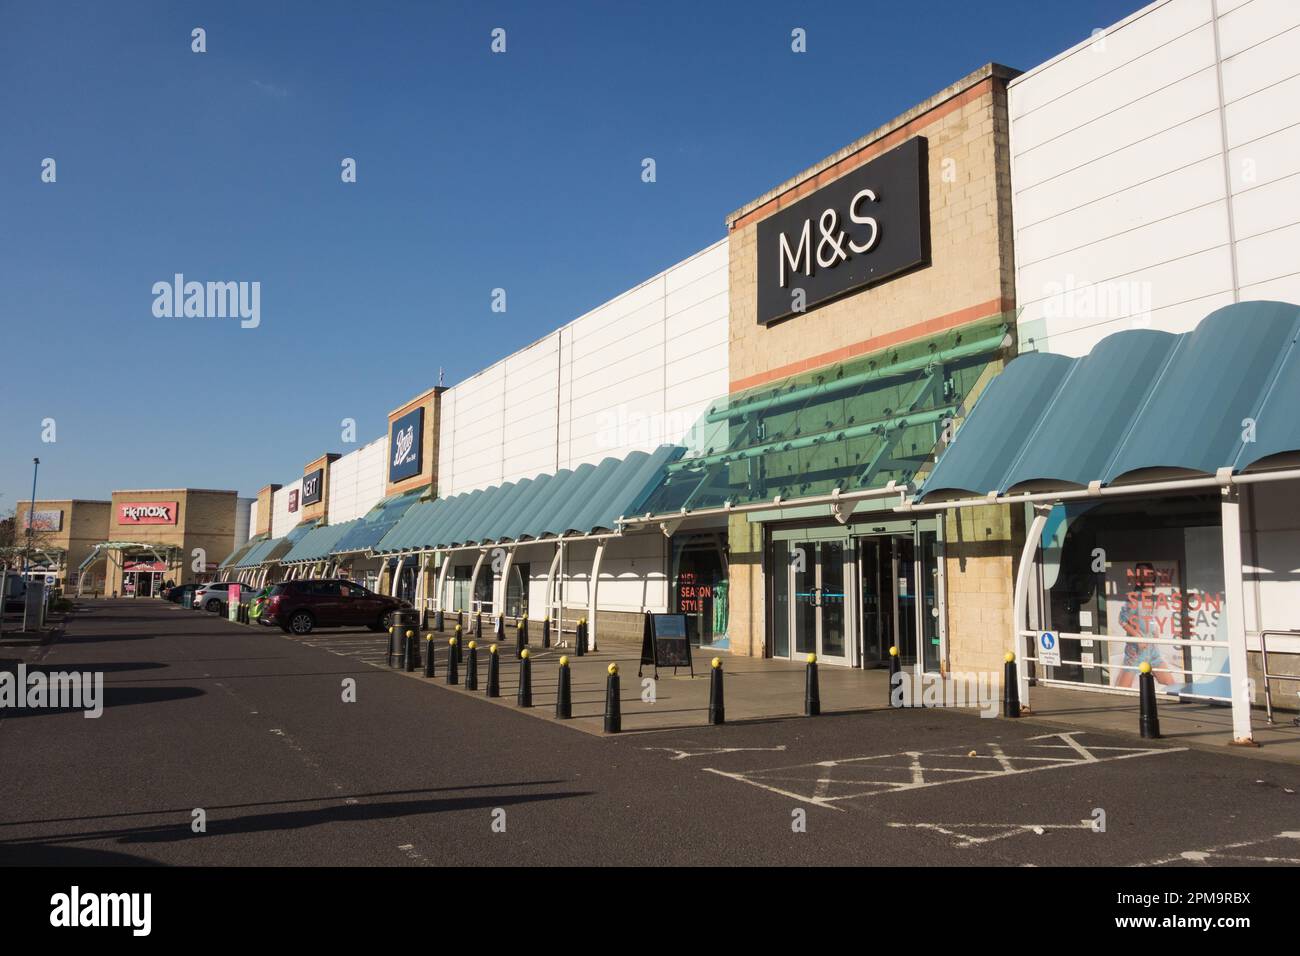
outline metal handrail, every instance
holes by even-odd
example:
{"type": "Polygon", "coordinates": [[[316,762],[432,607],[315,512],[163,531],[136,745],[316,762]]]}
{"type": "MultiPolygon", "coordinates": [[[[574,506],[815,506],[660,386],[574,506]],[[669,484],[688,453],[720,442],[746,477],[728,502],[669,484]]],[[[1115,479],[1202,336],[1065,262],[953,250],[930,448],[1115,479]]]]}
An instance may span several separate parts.
{"type": "MultiPolygon", "coordinates": [[[[1300,637],[1300,630],[1273,629],[1259,631],[1262,669],[1264,684],[1266,711],[1268,723],[1273,724],[1273,719],[1270,681],[1274,679],[1300,681],[1300,675],[1270,674],[1268,664],[1267,635],[1300,637]]],[[[1294,722],[1300,726],[1300,718],[1296,718],[1294,722]]]]}

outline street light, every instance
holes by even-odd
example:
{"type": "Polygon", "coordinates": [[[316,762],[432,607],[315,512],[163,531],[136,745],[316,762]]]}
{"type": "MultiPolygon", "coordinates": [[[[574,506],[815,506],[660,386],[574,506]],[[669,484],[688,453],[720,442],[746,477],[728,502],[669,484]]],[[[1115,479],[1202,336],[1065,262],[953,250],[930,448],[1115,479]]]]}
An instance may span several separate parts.
{"type": "MultiPolygon", "coordinates": [[[[29,563],[33,538],[33,521],[37,482],[37,475],[40,462],[39,458],[34,458],[33,481],[31,498],[29,509],[26,533],[27,545],[24,550],[23,571],[23,578],[24,588],[30,587],[30,582],[28,577],[29,563]]],[[[23,631],[26,632],[28,627],[28,611],[30,604],[24,592],[23,617],[23,631]]]]}

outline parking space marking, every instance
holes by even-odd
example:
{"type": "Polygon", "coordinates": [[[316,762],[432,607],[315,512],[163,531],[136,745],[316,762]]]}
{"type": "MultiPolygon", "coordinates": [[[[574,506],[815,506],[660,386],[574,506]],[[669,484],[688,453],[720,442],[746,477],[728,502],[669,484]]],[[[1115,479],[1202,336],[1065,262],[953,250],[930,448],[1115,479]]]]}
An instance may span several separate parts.
{"type": "Polygon", "coordinates": [[[893,828],[905,828],[929,830],[953,838],[952,846],[956,848],[967,848],[992,842],[1010,837],[1032,833],[1040,836],[1051,830],[1094,830],[1094,821],[1085,819],[1078,823],[1060,824],[967,823],[914,823],[892,822],[887,825],[893,828]]]}
{"type": "Polygon", "coordinates": [[[1071,767],[1186,751],[1183,747],[1168,748],[1086,745],[1078,739],[1087,733],[1078,731],[1038,735],[1016,743],[986,743],[982,749],[964,745],[925,751],[913,750],[738,772],[702,767],[707,772],[742,782],[796,800],[829,809],[842,810],[836,803],[905,791],[1071,767]]]}
{"type": "Polygon", "coordinates": [[[1198,850],[1183,851],[1174,855],[1136,864],[1140,866],[1165,866],[1191,863],[1203,866],[1223,865],[1228,866],[1251,864],[1300,865],[1300,831],[1283,831],[1274,835],[1259,839],[1220,845],[1198,850]],[[1279,855],[1258,849],[1274,841],[1284,841],[1276,848],[1280,853],[1293,855],[1279,855]]]}
{"type": "Polygon", "coordinates": [[[707,756],[725,753],[758,751],[777,752],[786,751],[786,745],[779,745],[772,747],[726,747],[706,748],[695,750],[688,750],[671,747],[644,747],[643,750],[652,751],[665,751],[675,755],[669,759],[680,760],[698,756],[707,756]]]}

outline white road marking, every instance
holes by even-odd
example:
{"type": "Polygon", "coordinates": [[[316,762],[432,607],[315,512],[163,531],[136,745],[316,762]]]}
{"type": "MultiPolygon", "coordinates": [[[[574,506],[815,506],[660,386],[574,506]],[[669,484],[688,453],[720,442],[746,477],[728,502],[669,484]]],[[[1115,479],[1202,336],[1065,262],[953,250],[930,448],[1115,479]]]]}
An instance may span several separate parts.
{"type": "Polygon", "coordinates": [[[971,746],[964,745],[925,751],[907,751],[737,772],[708,768],[701,769],[813,805],[835,809],[836,802],[924,788],[1184,751],[1188,748],[1164,748],[1085,745],[1078,740],[1084,731],[1040,735],[1016,743],[984,745],[988,753],[970,757],[971,746]],[[843,768],[849,771],[847,776],[837,773],[843,768]],[[789,781],[803,786],[791,788],[789,781]]]}
{"type": "Polygon", "coordinates": [[[1047,830],[1069,830],[1092,829],[1094,823],[1090,820],[1083,820],[1078,823],[1064,824],[961,823],[946,824],[924,823],[906,823],[892,822],[887,825],[893,828],[903,828],[926,829],[954,838],[953,847],[964,848],[980,845],[1014,836],[1032,833],[1042,836],[1047,830]],[[967,831],[992,831],[983,836],[967,831]]]}
{"type": "Polygon", "coordinates": [[[669,759],[676,760],[686,759],[690,757],[736,752],[761,751],[786,751],[786,745],[779,745],[774,747],[752,747],[708,748],[696,750],[686,750],[670,747],[643,747],[642,750],[653,751],[665,751],[676,755],[669,759]]]}
{"type": "Polygon", "coordinates": [[[1191,862],[1207,866],[1217,863],[1224,866],[1230,861],[1243,861],[1254,864],[1262,863],[1300,865],[1300,857],[1280,856],[1269,854],[1233,852],[1261,846],[1273,840],[1286,839],[1300,840],[1300,831],[1282,831],[1275,835],[1252,840],[1214,846],[1199,850],[1182,851],[1173,855],[1135,864],[1139,866],[1164,866],[1172,863],[1191,862]]]}

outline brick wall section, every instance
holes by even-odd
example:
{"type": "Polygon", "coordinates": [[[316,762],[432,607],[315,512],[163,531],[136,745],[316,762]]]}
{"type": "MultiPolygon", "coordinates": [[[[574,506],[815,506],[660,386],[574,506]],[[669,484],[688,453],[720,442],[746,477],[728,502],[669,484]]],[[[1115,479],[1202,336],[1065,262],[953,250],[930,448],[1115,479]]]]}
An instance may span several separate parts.
{"type": "Polygon", "coordinates": [[[391,495],[431,485],[436,488],[439,456],[441,397],[446,388],[439,386],[422,393],[389,413],[388,418],[389,428],[388,433],[389,449],[385,458],[385,495],[391,495]],[[421,471],[416,475],[398,482],[389,482],[387,478],[391,464],[391,445],[392,425],[395,420],[419,406],[424,406],[422,450],[423,461],[421,471]]]}
{"type": "Polygon", "coordinates": [[[765,621],[765,598],[766,582],[763,570],[763,547],[764,537],[762,525],[749,522],[744,515],[729,516],[728,533],[729,614],[728,621],[728,634],[732,654],[744,656],[763,656],[766,630],[765,621]]]}
{"type": "Polygon", "coordinates": [[[314,504],[302,506],[300,510],[300,520],[305,521],[315,521],[326,517],[328,513],[330,468],[331,464],[341,456],[337,453],[326,453],[306,465],[303,472],[304,477],[318,469],[322,469],[322,496],[320,501],[314,504]]]}
{"type": "Polygon", "coordinates": [[[269,534],[272,523],[273,509],[273,494],[283,486],[276,484],[266,486],[257,493],[257,509],[255,526],[250,534],[250,537],[260,534],[269,534]]]}
{"type": "Polygon", "coordinates": [[[1022,508],[1001,505],[956,509],[948,513],[945,525],[945,561],[948,634],[951,671],[958,672],[999,670],[1003,665],[1005,653],[1011,649],[1012,606],[1015,577],[1026,529],[1022,508]]]}
{"type": "MultiPolygon", "coordinates": [[[[63,511],[63,523],[61,531],[39,533],[34,537],[37,545],[64,549],[67,553],[64,567],[58,575],[61,587],[68,588],[68,575],[77,573],[80,564],[91,552],[96,544],[107,539],[111,502],[76,499],[48,500],[37,499],[35,511],[58,510],[63,511]]],[[[25,543],[27,514],[30,508],[30,501],[18,502],[16,509],[17,543],[25,543]]],[[[91,581],[103,574],[102,567],[90,571],[91,581]]]]}
{"type": "Polygon", "coordinates": [[[1013,72],[991,64],[792,181],[775,194],[737,212],[729,220],[730,341],[729,358],[733,391],[942,331],[1014,308],[1014,264],[1012,246],[1008,130],[1005,81],[1013,72]],[[931,253],[930,265],[766,328],[757,324],[757,223],[767,216],[917,134],[928,138],[931,253]]]}

